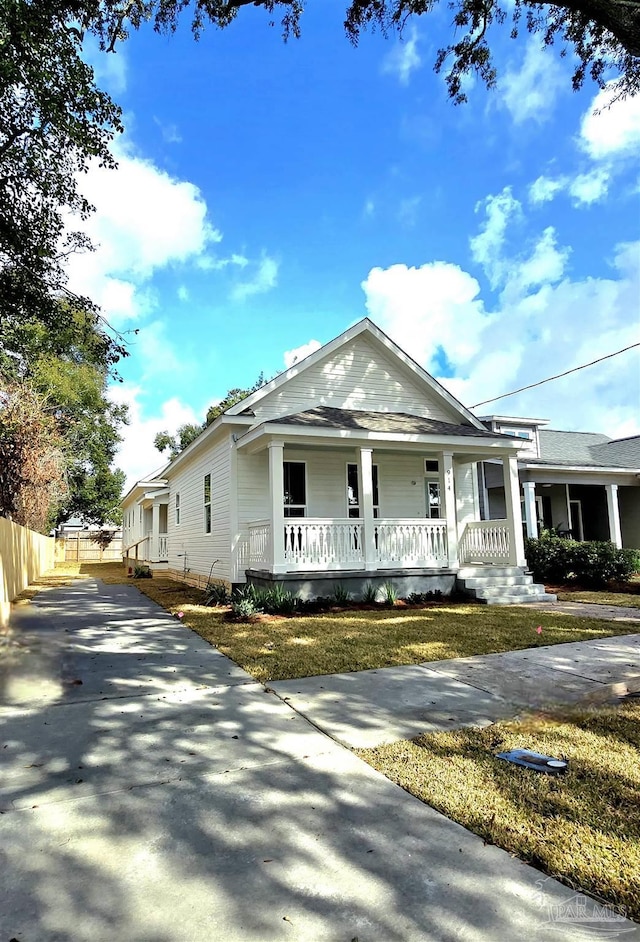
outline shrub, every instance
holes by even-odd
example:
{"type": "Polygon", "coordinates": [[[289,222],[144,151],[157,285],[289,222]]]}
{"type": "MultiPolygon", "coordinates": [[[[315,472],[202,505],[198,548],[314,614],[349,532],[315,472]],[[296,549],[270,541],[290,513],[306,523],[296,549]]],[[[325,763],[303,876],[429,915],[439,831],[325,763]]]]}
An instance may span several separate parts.
{"type": "Polygon", "coordinates": [[[362,591],[362,601],[368,604],[372,604],[376,603],[378,595],[378,590],[377,586],[371,583],[367,583],[364,587],[362,591]]]}
{"type": "Polygon", "coordinates": [[[525,553],[528,565],[536,579],[543,582],[555,582],[560,583],[575,582],[587,588],[601,588],[612,582],[626,581],[638,567],[638,554],[635,550],[619,549],[612,543],[608,541],[579,542],[546,534],[539,540],[529,539],[525,540],[525,553]]]}
{"type": "Polygon", "coordinates": [[[398,594],[397,590],[392,582],[385,582],[382,588],[384,599],[385,604],[390,605],[394,605],[398,598],[398,594]]]}
{"type": "Polygon", "coordinates": [[[350,600],[350,594],[341,583],[336,583],[333,590],[332,599],[338,605],[346,605],[350,600]]]}
{"type": "Polygon", "coordinates": [[[217,606],[227,604],[230,600],[230,595],[226,585],[223,583],[209,583],[205,590],[205,595],[204,604],[207,606],[217,606]]]}
{"type": "Polygon", "coordinates": [[[261,611],[257,590],[254,586],[249,584],[241,588],[234,590],[231,597],[231,609],[233,616],[241,620],[247,619],[248,617],[261,611]]]}
{"type": "Polygon", "coordinates": [[[136,579],[148,578],[152,578],[152,572],[149,566],[145,564],[135,564],[133,572],[133,578],[136,579]]]}
{"type": "Polygon", "coordinates": [[[261,605],[264,611],[270,614],[292,614],[299,606],[299,599],[290,592],[285,590],[281,585],[277,584],[270,589],[264,590],[260,595],[260,599],[261,605]]]}

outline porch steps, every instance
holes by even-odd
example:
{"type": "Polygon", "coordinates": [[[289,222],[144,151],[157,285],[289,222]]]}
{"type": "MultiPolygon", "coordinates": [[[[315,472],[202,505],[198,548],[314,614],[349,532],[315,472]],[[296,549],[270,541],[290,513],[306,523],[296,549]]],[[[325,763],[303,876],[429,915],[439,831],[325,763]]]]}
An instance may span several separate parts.
{"type": "Polygon", "coordinates": [[[555,595],[547,594],[543,585],[534,584],[532,575],[518,567],[466,566],[459,571],[457,578],[457,588],[470,597],[483,604],[498,605],[521,604],[543,601],[553,602],[557,600],[555,595]]]}

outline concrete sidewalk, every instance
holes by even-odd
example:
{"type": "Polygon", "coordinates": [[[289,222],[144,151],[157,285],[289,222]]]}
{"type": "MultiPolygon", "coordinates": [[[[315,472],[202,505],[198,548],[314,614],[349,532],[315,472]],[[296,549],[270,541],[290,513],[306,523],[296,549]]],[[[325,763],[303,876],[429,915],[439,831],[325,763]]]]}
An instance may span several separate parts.
{"type": "MultiPolygon", "coordinates": [[[[541,941],[579,938],[580,925],[571,914],[594,911],[595,903],[489,845],[396,787],[316,728],[131,586],[107,586],[89,579],[67,588],[43,591],[29,607],[17,610],[14,634],[0,679],[0,866],[0,939],[28,942],[167,942],[293,940],[360,940],[505,940],[527,935],[541,941]]],[[[639,926],[612,915],[591,938],[640,939],[639,926]]]]}
{"type": "Polygon", "coordinates": [[[632,634],[587,641],[531,648],[511,652],[429,662],[422,664],[314,677],[271,683],[268,687],[316,726],[350,748],[371,748],[401,739],[411,738],[423,732],[484,725],[519,714],[527,709],[544,709],[556,706],[606,702],[626,693],[640,691],[640,634],[632,634]]]}

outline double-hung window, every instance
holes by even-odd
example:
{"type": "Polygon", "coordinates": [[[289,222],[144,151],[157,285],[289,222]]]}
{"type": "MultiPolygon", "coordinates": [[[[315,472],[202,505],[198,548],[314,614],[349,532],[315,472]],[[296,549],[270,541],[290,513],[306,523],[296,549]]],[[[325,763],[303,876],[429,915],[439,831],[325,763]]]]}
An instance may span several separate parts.
{"type": "Polygon", "coordinates": [[[180,494],[176,492],[175,499],[175,524],[180,526],[180,494]]]}
{"type": "MultiPolygon", "coordinates": [[[[347,464],[347,504],[348,516],[351,518],[359,518],[361,515],[361,500],[359,486],[358,464],[347,464]]],[[[374,511],[374,519],[380,516],[379,496],[378,477],[378,465],[374,464],[372,468],[373,499],[374,511]]]]}
{"type": "Polygon", "coordinates": [[[306,467],[304,462],[284,461],[283,466],[284,492],[284,517],[304,517],[306,513],[306,467]]]}
{"type": "Polygon", "coordinates": [[[204,487],[203,491],[204,505],[204,525],[205,533],[210,534],[211,532],[211,474],[209,473],[204,476],[204,487]]]}

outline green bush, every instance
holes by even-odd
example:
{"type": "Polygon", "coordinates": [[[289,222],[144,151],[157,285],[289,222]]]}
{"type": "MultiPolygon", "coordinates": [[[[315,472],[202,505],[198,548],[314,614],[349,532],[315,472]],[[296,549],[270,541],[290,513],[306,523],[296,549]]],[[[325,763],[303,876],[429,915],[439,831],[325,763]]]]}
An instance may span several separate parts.
{"type": "Polygon", "coordinates": [[[613,582],[625,582],[638,568],[638,554],[635,550],[619,549],[610,541],[599,541],[579,542],[552,535],[545,535],[539,540],[529,539],[525,540],[525,553],[528,566],[537,581],[550,583],[565,583],[574,582],[586,588],[602,588],[613,582]]]}
{"type": "Polygon", "coordinates": [[[362,591],[362,601],[367,604],[372,604],[376,603],[378,595],[378,588],[375,584],[368,582],[364,587],[362,591]]]}
{"type": "Polygon", "coordinates": [[[213,606],[226,605],[230,600],[230,595],[226,585],[223,583],[209,583],[205,590],[205,595],[204,604],[207,606],[213,606]]]}
{"type": "Polygon", "coordinates": [[[152,578],[152,572],[149,566],[145,564],[138,564],[134,566],[133,575],[134,579],[148,578],[152,578]]]}

